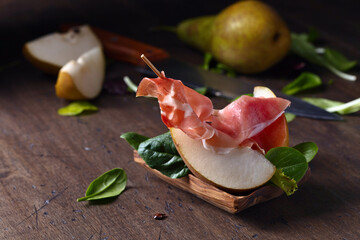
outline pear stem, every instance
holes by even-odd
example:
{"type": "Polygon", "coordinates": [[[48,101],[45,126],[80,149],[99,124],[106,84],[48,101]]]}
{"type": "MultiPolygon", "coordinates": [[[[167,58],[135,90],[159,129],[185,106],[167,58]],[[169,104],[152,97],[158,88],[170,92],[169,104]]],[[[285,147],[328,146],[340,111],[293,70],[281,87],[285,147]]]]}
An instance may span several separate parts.
{"type": "Polygon", "coordinates": [[[157,76],[161,78],[162,76],[160,72],[150,61],[143,53],[141,56],[141,58],[151,69],[157,76]]]}

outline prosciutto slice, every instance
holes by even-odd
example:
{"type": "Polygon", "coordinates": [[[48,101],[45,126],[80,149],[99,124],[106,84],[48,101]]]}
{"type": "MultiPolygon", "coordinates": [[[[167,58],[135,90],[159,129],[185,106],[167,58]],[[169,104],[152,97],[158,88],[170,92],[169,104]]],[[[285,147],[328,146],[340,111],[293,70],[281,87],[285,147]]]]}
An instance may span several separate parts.
{"type": "Polygon", "coordinates": [[[137,92],[137,96],[149,96],[157,98],[160,106],[162,120],[167,127],[172,128],[178,128],[192,138],[197,139],[201,139],[205,148],[220,153],[226,153],[239,146],[253,146],[254,144],[261,148],[257,143],[256,136],[260,136],[262,131],[281,117],[283,117],[284,110],[289,106],[290,101],[280,98],[264,98],[252,97],[244,95],[221,110],[214,110],[210,99],[183,85],[181,81],[165,77],[164,71],[160,77],[156,78],[145,78],[140,82],[137,92]]]}

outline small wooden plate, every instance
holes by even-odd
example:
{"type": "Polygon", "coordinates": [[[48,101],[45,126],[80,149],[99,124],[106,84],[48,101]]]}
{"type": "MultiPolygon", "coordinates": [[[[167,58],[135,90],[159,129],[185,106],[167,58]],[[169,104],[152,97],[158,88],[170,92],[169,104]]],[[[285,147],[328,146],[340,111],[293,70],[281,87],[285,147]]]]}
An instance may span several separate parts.
{"type": "MultiPolygon", "coordinates": [[[[173,179],[164,175],[157,170],[150,168],[138,154],[137,151],[134,151],[134,161],[142,166],[150,172],[168,183],[192,194],[228,212],[235,214],[245,209],[260,203],[268,201],[274,198],[278,197],[284,193],[281,189],[275,186],[267,185],[259,188],[245,195],[234,195],[224,191],[201,180],[192,174],[189,174],[188,176],[176,179],[173,179]]],[[[306,181],[307,181],[311,174],[310,167],[298,185],[300,185],[306,181]]]]}

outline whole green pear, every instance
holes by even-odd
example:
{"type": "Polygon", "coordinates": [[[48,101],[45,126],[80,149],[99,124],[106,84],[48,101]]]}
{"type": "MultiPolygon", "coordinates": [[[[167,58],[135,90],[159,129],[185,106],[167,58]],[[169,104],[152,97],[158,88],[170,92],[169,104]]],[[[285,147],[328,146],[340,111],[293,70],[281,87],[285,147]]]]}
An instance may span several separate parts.
{"type": "Polygon", "coordinates": [[[231,5],[219,13],[216,17],[213,23],[212,29],[211,48],[211,52],[218,61],[223,63],[240,72],[245,73],[259,73],[266,70],[281,60],[288,52],[291,44],[290,33],[285,23],[279,15],[269,6],[259,1],[241,1],[231,5]]]}
{"type": "Polygon", "coordinates": [[[209,16],[203,16],[189,19],[182,22],[177,26],[176,31],[178,37],[184,42],[204,52],[210,52],[211,50],[212,29],[214,20],[215,20],[215,15],[209,16]]]}
{"type": "Polygon", "coordinates": [[[235,3],[226,8],[217,15],[199,17],[186,20],[177,25],[176,32],[179,38],[186,43],[202,51],[211,53],[217,61],[222,63],[242,73],[261,73],[277,63],[286,55],[289,50],[291,41],[290,37],[290,33],[285,23],[279,15],[269,6],[259,1],[251,0],[244,0],[235,3]]]}

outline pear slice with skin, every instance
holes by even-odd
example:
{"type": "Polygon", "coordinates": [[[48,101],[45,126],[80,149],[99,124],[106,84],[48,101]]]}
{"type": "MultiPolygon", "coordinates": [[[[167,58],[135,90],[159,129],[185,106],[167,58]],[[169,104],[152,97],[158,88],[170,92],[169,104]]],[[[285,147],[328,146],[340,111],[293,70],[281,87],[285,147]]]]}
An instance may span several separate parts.
{"type": "Polygon", "coordinates": [[[72,28],[67,33],[52,33],[26,43],[23,48],[23,55],[35,66],[45,72],[52,74],[58,74],[59,70],[68,62],[77,58],[85,52],[95,47],[100,47],[101,43],[88,25],[83,25],[81,26],[72,28]]]}
{"type": "Polygon", "coordinates": [[[192,139],[180,130],[171,127],[170,131],[175,145],[178,151],[185,163],[194,175],[206,182],[232,193],[239,193],[259,187],[269,181],[274,174],[276,169],[274,165],[270,162],[259,152],[246,147],[241,147],[233,149],[227,154],[218,154],[205,149],[202,144],[201,140],[192,139]]]}
{"type": "Polygon", "coordinates": [[[80,56],[77,60],[73,60],[64,65],[61,69],[59,73],[57,81],[55,86],[56,94],[59,98],[62,98],[70,100],[76,100],[91,99],[96,97],[101,92],[104,80],[105,74],[105,61],[103,53],[101,47],[95,47],[80,56]]]}

